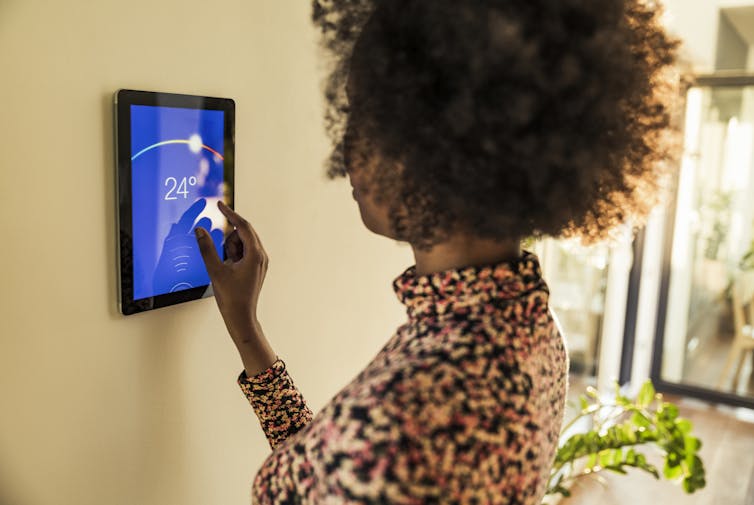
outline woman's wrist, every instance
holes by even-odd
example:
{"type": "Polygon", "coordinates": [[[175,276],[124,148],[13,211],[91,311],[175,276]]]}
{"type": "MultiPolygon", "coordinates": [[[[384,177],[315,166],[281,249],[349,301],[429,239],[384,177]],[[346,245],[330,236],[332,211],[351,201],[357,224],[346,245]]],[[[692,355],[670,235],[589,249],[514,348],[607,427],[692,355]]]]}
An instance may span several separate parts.
{"type": "Polygon", "coordinates": [[[251,352],[245,352],[241,351],[240,354],[244,368],[247,377],[252,377],[270,368],[277,360],[275,353],[270,350],[270,352],[262,353],[253,351],[251,352]]]}
{"type": "Polygon", "coordinates": [[[236,309],[224,307],[221,307],[220,311],[222,315],[227,329],[232,339],[237,345],[241,345],[254,342],[262,332],[261,327],[254,313],[247,308],[236,309]]]}
{"type": "Polygon", "coordinates": [[[265,336],[258,322],[253,319],[244,330],[239,330],[232,336],[244,366],[247,377],[251,377],[269,368],[277,360],[277,356],[265,336]]]}

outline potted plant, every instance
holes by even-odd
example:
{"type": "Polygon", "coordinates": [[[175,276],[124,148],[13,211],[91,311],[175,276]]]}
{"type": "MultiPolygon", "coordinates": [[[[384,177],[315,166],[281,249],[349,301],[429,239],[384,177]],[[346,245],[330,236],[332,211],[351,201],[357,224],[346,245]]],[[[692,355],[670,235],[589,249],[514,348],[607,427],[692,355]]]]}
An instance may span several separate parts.
{"type": "Polygon", "coordinates": [[[666,479],[680,483],[688,494],[705,487],[705,472],[703,463],[698,454],[702,442],[692,434],[692,425],[690,421],[679,416],[678,406],[664,400],[661,394],[656,393],[652,383],[649,379],[642,386],[636,398],[632,400],[620,393],[620,389],[616,383],[614,398],[608,401],[602,399],[594,388],[588,387],[586,395],[580,395],[580,409],[576,416],[565,424],[561,433],[561,441],[548,482],[545,503],[553,503],[564,496],[570,496],[569,487],[578,480],[603,471],[609,471],[625,474],[628,468],[636,468],[646,472],[658,479],[662,476],[666,479]],[[663,465],[661,470],[649,463],[643,451],[652,447],[659,450],[662,455],[663,465]],[[570,435],[579,422],[591,421],[591,429],[570,435]]]}

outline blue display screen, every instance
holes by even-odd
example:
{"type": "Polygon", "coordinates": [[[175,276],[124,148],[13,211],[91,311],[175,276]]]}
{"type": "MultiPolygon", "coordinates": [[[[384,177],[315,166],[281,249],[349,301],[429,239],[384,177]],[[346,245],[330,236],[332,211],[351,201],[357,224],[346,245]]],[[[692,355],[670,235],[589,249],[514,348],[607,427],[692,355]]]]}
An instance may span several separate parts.
{"type": "Polygon", "coordinates": [[[210,281],[196,242],[194,228],[199,226],[209,230],[221,259],[223,236],[226,220],[217,207],[217,201],[225,196],[224,177],[224,112],[217,110],[203,110],[154,106],[130,105],[131,125],[132,211],[134,300],[208,285],[210,281]]]}

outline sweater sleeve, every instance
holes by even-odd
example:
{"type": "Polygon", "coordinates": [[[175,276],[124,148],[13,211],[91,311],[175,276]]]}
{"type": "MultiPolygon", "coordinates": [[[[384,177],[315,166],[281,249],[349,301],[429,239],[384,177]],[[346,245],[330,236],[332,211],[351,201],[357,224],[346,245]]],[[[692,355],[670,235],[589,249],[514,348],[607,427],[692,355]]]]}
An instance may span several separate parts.
{"type": "Polygon", "coordinates": [[[306,404],[305,400],[288,373],[284,361],[278,358],[270,367],[256,375],[248,377],[244,369],[240,374],[237,381],[242,391],[253,408],[272,449],[308,424],[313,419],[313,413],[306,404]]]}

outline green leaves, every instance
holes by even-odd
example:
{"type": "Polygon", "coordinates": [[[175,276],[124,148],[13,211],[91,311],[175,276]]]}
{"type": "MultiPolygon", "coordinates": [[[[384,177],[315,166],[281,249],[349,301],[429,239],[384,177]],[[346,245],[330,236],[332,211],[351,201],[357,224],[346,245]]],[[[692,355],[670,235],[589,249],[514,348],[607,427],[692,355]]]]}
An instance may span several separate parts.
{"type": "MultiPolygon", "coordinates": [[[[656,467],[648,463],[644,454],[638,453],[632,448],[626,451],[622,449],[612,449],[605,453],[600,459],[602,469],[610,470],[617,473],[626,474],[625,467],[632,467],[641,469],[651,474],[657,479],[659,479],[659,473],[656,467]]],[[[596,471],[594,468],[592,472],[596,471]]]]}
{"type": "Polygon", "coordinates": [[[678,417],[679,413],[678,408],[674,405],[670,403],[666,402],[662,402],[656,413],[657,413],[658,419],[664,422],[668,422],[672,421],[678,417]]]}
{"type": "Polygon", "coordinates": [[[693,424],[688,420],[680,417],[678,408],[671,403],[663,401],[662,396],[655,391],[651,381],[646,381],[634,400],[621,394],[619,386],[615,385],[614,403],[604,403],[594,388],[588,388],[586,394],[579,397],[580,414],[564,426],[563,433],[567,432],[577,420],[591,415],[594,428],[584,433],[574,434],[562,442],[556,454],[547,493],[568,496],[568,484],[573,480],[604,470],[626,475],[628,468],[636,468],[646,472],[659,479],[661,474],[656,467],[648,462],[644,454],[637,451],[637,447],[651,445],[660,450],[663,458],[662,476],[668,480],[682,483],[683,489],[690,494],[705,486],[705,473],[703,463],[698,454],[702,442],[692,435],[693,424]],[[576,467],[583,469],[576,473],[576,467]]]}
{"type": "Polygon", "coordinates": [[[651,381],[646,381],[641,388],[638,394],[636,402],[637,407],[642,408],[647,408],[650,404],[655,398],[655,390],[651,381]]]}
{"type": "Polygon", "coordinates": [[[589,405],[586,396],[582,395],[579,396],[581,410],[583,411],[587,410],[589,405]]]}

